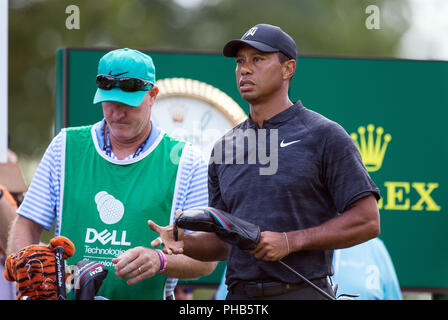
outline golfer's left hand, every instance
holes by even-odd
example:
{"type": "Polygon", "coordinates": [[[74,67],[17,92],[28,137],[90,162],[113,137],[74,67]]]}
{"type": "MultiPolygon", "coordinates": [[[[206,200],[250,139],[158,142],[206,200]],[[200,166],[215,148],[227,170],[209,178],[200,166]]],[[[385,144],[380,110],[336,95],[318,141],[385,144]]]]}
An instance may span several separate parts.
{"type": "Polygon", "coordinates": [[[286,243],[285,235],[283,233],[266,231],[260,233],[260,240],[257,246],[254,250],[250,251],[251,254],[254,254],[257,259],[261,259],[267,261],[277,261],[281,259],[288,254],[288,249],[286,243]]]}

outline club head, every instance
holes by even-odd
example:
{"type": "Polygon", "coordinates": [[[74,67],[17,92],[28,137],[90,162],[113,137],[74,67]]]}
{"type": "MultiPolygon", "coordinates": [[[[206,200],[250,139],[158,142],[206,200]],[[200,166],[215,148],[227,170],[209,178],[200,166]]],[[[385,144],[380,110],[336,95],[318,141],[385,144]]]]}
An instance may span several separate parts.
{"type": "Polygon", "coordinates": [[[73,269],[73,274],[74,286],[73,290],[74,296],[74,300],[94,300],[95,297],[101,286],[103,281],[107,275],[108,271],[104,265],[97,261],[82,260],[75,265],[73,269]]]}
{"type": "Polygon", "coordinates": [[[176,217],[175,225],[181,228],[195,231],[214,232],[222,240],[243,250],[253,250],[258,244],[260,236],[260,228],[256,225],[246,221],[220,209],[209,207],[196,207],[183,212],[176,217]]]}

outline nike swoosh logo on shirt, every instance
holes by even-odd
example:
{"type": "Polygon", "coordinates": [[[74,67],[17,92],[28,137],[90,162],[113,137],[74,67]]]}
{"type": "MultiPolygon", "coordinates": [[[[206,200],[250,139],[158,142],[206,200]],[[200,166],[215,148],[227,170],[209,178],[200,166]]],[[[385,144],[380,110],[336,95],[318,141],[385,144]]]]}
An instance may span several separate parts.
{"type": "Polygon", "coordinates": [[[280,144],[280,147],[285,147],[290,145],[301,141],[302,140],[297,140],[285,143],[283,139],[280,144]]]}

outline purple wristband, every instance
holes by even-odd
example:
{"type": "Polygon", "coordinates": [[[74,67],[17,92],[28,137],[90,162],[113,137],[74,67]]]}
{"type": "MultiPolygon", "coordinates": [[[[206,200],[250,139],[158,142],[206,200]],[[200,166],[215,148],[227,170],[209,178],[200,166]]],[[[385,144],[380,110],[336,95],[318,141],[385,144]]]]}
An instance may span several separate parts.
{"type": "Polygon", "coordinates": [[[160,268],[158,272],[163,272],[166,268],[167,263],[167,259],[165,255],[162,250],[157,249],[155,250],[159,256],[160,262],[160,268]]]}

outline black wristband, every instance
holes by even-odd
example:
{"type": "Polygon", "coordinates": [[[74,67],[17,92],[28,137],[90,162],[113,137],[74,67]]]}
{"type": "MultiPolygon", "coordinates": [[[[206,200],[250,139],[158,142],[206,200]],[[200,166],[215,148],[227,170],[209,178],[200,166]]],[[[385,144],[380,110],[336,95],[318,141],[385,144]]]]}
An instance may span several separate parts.
{"type": "Polygon", "coordinates": [[[2,189],[0,187],[0,199],[3,197],[4,193],[2,189]]]}

